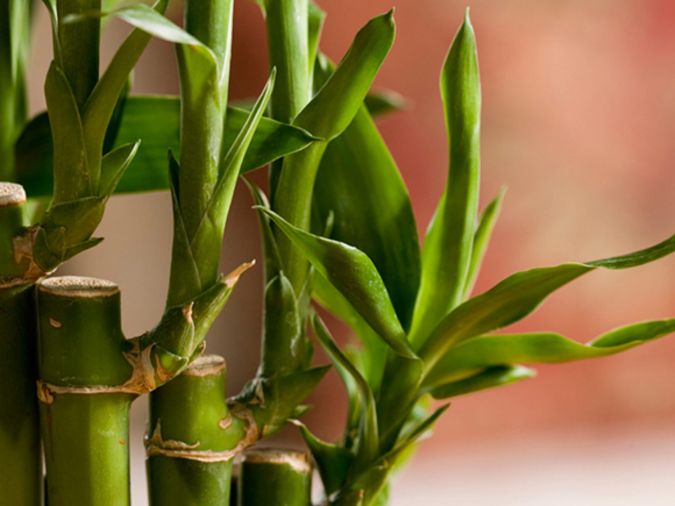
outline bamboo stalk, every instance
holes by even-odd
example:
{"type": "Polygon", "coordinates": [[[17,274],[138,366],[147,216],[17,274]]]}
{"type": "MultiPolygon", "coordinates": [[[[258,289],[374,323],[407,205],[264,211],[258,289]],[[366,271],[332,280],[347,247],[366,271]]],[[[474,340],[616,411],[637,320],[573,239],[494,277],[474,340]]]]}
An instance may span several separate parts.
{"type": "Polygon", "coordinates": [[[0,182],[0,273],[1,277],[0,300],[0,462],[0,503],[16,506],[35,506],[40,504],[42,478],[40,452],[38,412],[35,394],[35,383],[36,375],[33,289],[31,284],[24,284],[17,277],[21,272],[20,266],[16,264],[13,254],[12,240],[23,224],[23,209],[25,201],[25,193],[20,185],[0,182]]]}
{"type": "Polygon", "coordinates": [[[154,506],[174,505],[189,506],[220,506],[229,504],[232,467],[237,445],[245,436],[245,429],[240,420],[231,415],[225,400],[226,378],[225,360],[215,355],[198,357],[182,374],[151,395],[150,416],[150,435],[146,440],[150,503],[154,506]]]}
{"type": "Polygon", "coordinates": [[[241,464],[238,482],[238,506],[311,506],[311,492],[312,466],[307,453],[290,450],[282,449],[265,448],[248,450],[244,455],[241,464]]]}
{"type": "Polygon", "coordinates": [[[125,344],[120,325],[120,292],[114,283],[93,278],[68,276],[47,279],[38,285],[37,294],[39,338],[38,351],[40,416],[47,471],[47,495],[50,506],[128,506],[130,502],[129,479],[128,423],[130,403],[135,396],[118,388],[132,375],[132,367],[123,354],[125,344]]]}
{"type": "Polygon", "coordinates": [[[59,47],[57,52],[61,59],[60,63],[72,89],[80,110],[98,81],[99,65],[100,21],[99,17],[91,17],[72,22],[61,22],[68,16],[101,11],[101,0],[57,0],[58,17],[61,21],[58,25],[58,41],[59,47]]]}

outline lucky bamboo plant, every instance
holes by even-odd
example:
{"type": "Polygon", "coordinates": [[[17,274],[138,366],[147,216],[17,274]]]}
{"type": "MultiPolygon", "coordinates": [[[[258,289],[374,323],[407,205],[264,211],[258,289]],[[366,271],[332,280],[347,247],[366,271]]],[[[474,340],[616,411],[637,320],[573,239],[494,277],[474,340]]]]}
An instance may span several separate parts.
{"type": "Polygon", "coordinates": [[[571,361],[613,354],[675,331],[675,318],[638,323],[610,331],[585,345],[554,333],[492,334],[530,314],[552,291],[593,270],[632,268],[665,256],[675,251],[675,236],[649,248],[624,256],[533,269],[513,274],[482,294],[471,295],[503,198],[503,191],[478,214],[480,116],[481,98],[475,36],[467,13],[442,66],[440,85],[450,149],[447,184],[420,249],[412,207],[395,163],[372,118],[399,105],[395,95],[370,93],[371,85],[396,36],[392,11],[372,19],[358,32],[343,59],[335,65],[318,49],[325,12],[309,0],[258,0],[267,25],[270,77],[257,101],[228,105],[234,0],[184,0],[183,27],[164,17],[167,0],[152,3],[91,0],[43,0],[52,20],[54,56],[45,81],[47,111],[26,122],[24,84],[32,3],[24,0],[0,0],[0,178],[0,322],[0,385],[3,401],[0,405],[0,504],[33,505],[45,505],[129,505],[128,411],[133,399],[150,392],[150,416],[146,441],[150,504],[158,505],[310,506],[313,465],[322,480],[321,504],[370,506],[387,504],[389,477],[448,406],[432,402],[532,377],[528,364],[571,361]],[[61,262],[100,242],[93,235],[109,198],[115,193],[169,190],[172,196],[173,246],[165,314],[155,328],[130,340],[121,334],[120,291],[111,281],[73,276],[49,277],[61,262]],[[241,178],[249,187],[260,221],[265,286],[260,368],[240,393],[226,399],[226,359],[203,353],[206,334],[250,261],[222,277],[217,270],[234,187],[241,178]],[[350,404],[343,437],[335,443],[321,441],[299,420],[308,407],[302,405],[328,368],[312,365],[312,334],[345,383],[350,404]],[[129,75],[152,36],[175,44],[181,96],[129,96],[129,75]],[[113,16],[133,26],[102,75],[98,75],[101,20],[113,16]],[[311,454],[254,445],[290,422],[298,426],[311,454]],[[348,324],[357,340],[340,349],[315,309],[315,302],[348,324]],[[268,167],[268,182],[264,189],[239,176],[259,167],[268,167]],[[46,467],[43,478],[40,438],[46,467]]]}

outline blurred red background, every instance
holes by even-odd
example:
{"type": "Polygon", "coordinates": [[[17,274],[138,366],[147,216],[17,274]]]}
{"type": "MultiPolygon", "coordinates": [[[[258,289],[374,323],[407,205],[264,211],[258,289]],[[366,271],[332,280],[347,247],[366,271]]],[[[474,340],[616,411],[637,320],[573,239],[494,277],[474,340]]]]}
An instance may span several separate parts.
{"type": "MultiPolygon", "coordinates": [[[[572,260],[585,260],[627,252],[656,242],[672,234],[675,223],[675,29],[675,4],[667,0],[516,0],[493,2],[469,1],[478,40],[483,92],[482,143],[482,204],[504,184],[509,187],[505,203],[476,291],[483,291],[513,271],[572,260]]],[[[538,379],[456,400],[403,478],[398,504],[446,504],[459,499],[465,504],[487,504],[492,492],[510,504],[558,504],[536,485],[565,478],[596,483],[585,499],[555,491],[555,498],[595,505],[611,496],[603,493],[629,477],[645,476],[612,500],[612,504],[634,504],[631,494],[643,504],[675,504],[675,491],[664,488],[674,467],[660,468],[675,445],[675,339],[671,337],[620,356],[565,366],[541,367],[538,379]],[[448,492],[445,500],[412,492],[416,485],[448,492]],[[460,494],[465,479],[480,486],[468,500],[460,494]],[[434,484],[419,477],[432,467],[440,472],[434,484]],[[599,468],[609,466],[614,474],[606,488],[599,468]],[[483,473],[494,486],[481,487],[475,473],[483,473]],[[540,471],[547,468],[559,471],[555,476],[540,471]]],[[[378,122],[408,185],[421,233],[431,216],[446,176],[446,143],[437,77],[449,44],[462,18],[465,3],[452,0],[319,0],[328,14],[321,48],[336,60],[345,52],[354,33],[369,18],[396,5],[397,41],[375,85],[396,90],[409,100],[407,109],[378,122]]],[[[107,241],[70,264],[69,271],[113,279],[123,287],[126,332],[131,336],[153,325],[161,314],[170,252],[170,205],[166,194],[114,198],[100,231],[107,241]]],[[[554,330],[584,342],[610,328],[635,321],[675,315],[675,261],[671,258],[631,271],[593,273],[556,294],[518,330],[554,330]]],[[[256,371],[259,336],[261,281],[259,269],[242,281],[209,340],[209,348],[227,356],[233,393],[256,371]]],[[[236,4],[232,94],[236,99],[255,95],[266,79],[265,28],[255,3],[241,0],[236,4]]],[[[239,188],[226,235],[223,271],[259,254],[256,222],[247,193],[239,188]]],[[[171,46],[154,42],[135,75],[137,93],[174,93],[178,90],[171,46]]],[[[314,396],[308,423],[323,437],[336,437],[344,420],[338,414],[344,399],[337,376],[331,375],[314,396]]],[[[42,108],[41,81],[50,56],[45,15],[40,11],[41,40],[36,44],[31,102],[34,112],[42,108]]],[[[109,56],[125,29],[112,23],[104,53],[109,56]]],[[[140,433],[144,406],[140,401],[135,419],[140,433]]]]}

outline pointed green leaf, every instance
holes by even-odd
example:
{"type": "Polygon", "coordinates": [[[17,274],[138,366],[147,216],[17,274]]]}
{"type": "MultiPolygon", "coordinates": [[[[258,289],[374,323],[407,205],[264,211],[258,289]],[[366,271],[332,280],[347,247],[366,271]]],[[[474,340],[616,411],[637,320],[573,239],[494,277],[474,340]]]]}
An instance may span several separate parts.
{"type": "Polygon", "coordinates": [[[454,381],[441,385],[430,390],[431,395],[437,399],[445,399],[478,391],[511,384],[515,382],[534,377],[537,371],[520,365],[512,366],[507,366],[490,367],[473,375],[463,379],[454,381]]]}
{"type": "Polygon", "coordinates": [[[351,124],[341,136],[330,143],[322,159],[314,191],[314,204],[322,220],[331,211],[336,215],[332,237],[359,249],[371,258],[384,282],[398,316],[404,328],[409,327],[420,278],[420,258],[417,228],[407,190],[394,161],[387,147],[367,111],[362,107],[351,124]]]}
{"type": "Polygon", "coordinates": [[[361,371],[373,391],[378,393],[387,357],[387,345],[384,341],[330,282],[322,275],[315,271],[312,278],[313,295],[317,302],[350,327],[357,335],[363,346],[358,354],[362,367],[361,371]]]}
{"type": "Polygon", "coordinates": [[[291,225],[280,216],[268,210],[262,209],[272,220],[282,233],[286,235],[310,262],[316,270],[328,280],[349,302],[379,335],[398,353],[405,356],[413,356],[395,312],[384,284],[374,265],[367,255],[356,248],[340,242],[320,237],[303,231],[291,225]]]}
{"type": "Polygon", "coordinates": [[[314,72],[314,67],[319,46],[319,42],[326,14],[316,3],[310,0],[308,6],[308,45],[308,74],[311,80],[314,72]]]}
{"type": "Polygon", "coordinates": [[[377,416],[374,396],[368,384],[360,373],[336,345],[328,330],[316,314],[312,320],[312,326],[316,336],[338,371],[347,389],[353,386],[361,401],[360,426],[356,456],[357,465],[363,465],[373,460],[377,455],[379,442],[377,416]]]}
{"type": "Polygon", "coordinates": [[[392,112],[403,110],[406,106],[406,101],[404,97],[395,91],[389,90],[372,90],[366,97],[364,101],[365,106],[372,117],[379,117],[392,112]]]}
{"type": "Polygon", "coordinates": [[[463,303],[444,317],[420,351],[427,373],[444,356],[447,351],[460,341],[498,329],[522,319],[536,309],[549,294],[578,277],[599,267],[617,269],[633,267],[656,260],[675,251],[675,235],[654,246],[622,256],[585,263],[567,263],[555,267],[539,268],[513,274],[486,292],[463,303]]]}
{"type": "Polygon", "coordinates": [[[582,344],[555,333],[529,333],[480,336],[466,340],[450,350],[434,368],[425,380],[426,385],[438,385],[476,370],[511,363],[556,363],[587,359],[612,355],[649,341],[675,332],[675,318],[663,320],[644,322],[630,325],[616,329],[587,344],[582,344]]]}
{"type": "MultiPolygon", "coordinates": [[[[100,159],[107,131],[120,97],[124,91],[130,74],[152,36],[138,27],[129,34],[117,51],[85,103],[82,114],[82,120],[86,142],[88,160],[91,165],[92,181],[94,185],[98,184],[99,176],[98,172],[99,168],[98,163],[100,159]]],[[[166,9],[168,0],[157,0],[152,8],[145,6],[143,7],[153,12],[157,16],[162,17],[160,13],[166,9]]],[[[133,142],[140,137],[134,137],[133,142]]]]}
{"type": "MultiPolygon", "coordinates": [[[[258,211],[258,215],[261,233],[261,238],[263,245],[263,254],[265,261],[265,279],[267,283],[281,270],[281,260],[269,217],[261,211],[258,211]]],[[[254,203],[257,207],[269,209],[270,207],[267,197],[260,188],[249,181],[245,178],[242,178],[250,190],[254,203]]]]}
{"type": "Polygon", "coordinates": [[[464,297],[467,298],[470,294],[473,288],[489,243],[493,228],[500,212],[502,203],[506,190],[502,188],[495,199],[491,201],[482,213],[474,238],[472,252],[469,269],[464,290],[464,297]]]}
{"type": "Polygon", "coordinates": [[[133,160],[142,141],[138,140],[135,142],[121,146],[113,150],[104,156],[102,160],[101,173],[100,195],[108,197],[113,193],[123,175],[133,160]]]}
{"type": "Polygon", "coordinates": [[[446,187],[426,235],[422,258],[422,276],[410,336],[413,347],[418,348],[425,342],[430,333],[446,313],[458,305],[462,300],[470,263],[478,201],[479,183],[479,144],[481,95],[475,37],[467,12],[465,20],[455,38],[447,56],[441,75],[440,88],[444,106],[449,148],[449,167],[446,187]]]}
{"type": "Polygon", "coordinates": [[[311,101],[296,118],[294,124],[303,128],[315,135],[327,140],[334,138],[347,128],[362,104],[376,74],[389,51],[394,40],[395,30],[392,11],[369,21],[357,34],[349,50],[338,66],[336,70],[311,101]]]}
{"type": "Polygon", "coordinates": [[[264,290],[265,300],[263,318],[263,354],[261,364],[261,374],[265,377],[289,374],[300,369],[304,360],[304,329],[300,317],[297,298],[292,286],[281,270],[277,275],[269,281],[264,290]]]}
{"type": "Polygon", "coordinates": [[[52,62],[48,71],[45,86],[45,94],[49,112],[49,120],[53,142],[54,202],[63,202],[94,194],[87,159],[83,126],[80,117],[78,106],[66,77],[56,63],[52,62]]]}
{"type": "Polygon", "coordinates": [[[294,424],[299,427],[301,433],[317,465],[320,476],[327,496],[329,496],[339,489],[343,484],[347,476],[354,457],[352,453],[344,447],[328,443],[317,438],[303,423],[295,421],[294,424]]]}

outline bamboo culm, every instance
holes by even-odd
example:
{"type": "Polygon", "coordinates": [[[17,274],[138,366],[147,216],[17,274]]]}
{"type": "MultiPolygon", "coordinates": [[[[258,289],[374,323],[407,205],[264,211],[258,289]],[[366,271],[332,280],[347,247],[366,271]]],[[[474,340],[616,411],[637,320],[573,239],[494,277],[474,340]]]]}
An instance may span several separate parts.
{"type": "Polygon", "coordinates": [[[133,367],[124,355],[125,343],[120,324],[120,292],[114,283],[93,278],[68,276],[51,278],[41,282],[37,289],[38,327],[38,357],[40,414],[47,475],[47,493],[49,506],[70,506],[78,504],[93,506],[126,506],[130,504],[129,481],[129,407],[135,396],[118,388],[133,374],[133,367]]]}

